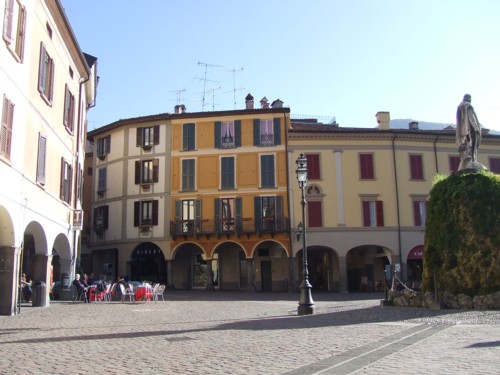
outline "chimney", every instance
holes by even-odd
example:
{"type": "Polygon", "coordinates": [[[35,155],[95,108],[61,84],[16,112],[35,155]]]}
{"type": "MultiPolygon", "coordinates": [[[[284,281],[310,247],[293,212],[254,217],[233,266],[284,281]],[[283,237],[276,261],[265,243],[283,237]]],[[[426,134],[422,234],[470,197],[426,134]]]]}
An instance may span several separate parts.
{"type": "Polygon", "coordinates": [[[254,109],[254,99],[253,97],[250,93],[246,96],[245,101],[246,105],[246,109],[249,110],[254,109]]]}
{"type": "Polygon", "coordinates": [[[376,113],[376,118],[378,125],[378,129],[381,130],[390,130],[390,112],[386,111],[380,111],[376,113]]]}
{"type": "Polygon", "coordinates": [[[273,102],[271,105],[272,108],[283,108],[283,104],[284,102],[279,99],[278,99],[274,101],[273,102]]]}
{"type": "Polygon", "coordinates": [[[176,105],[174,108],[175,114],[181,114],[186,112],[186,108],[185,105],[181,104],[182,105],[176,105]]]}
{"type": "Polygon", "coordinates": [[[416,121],[411,121],[409,124],[409,130],[418,130],[419,128],[419,123],[416,121]]]}
{"type": "Polygon", "coordinates": [[[267,98],[265,97],[263,98],[262,98],[260,102],[262,110],[263,109],[269,109],[269,103],[267,98]]]}

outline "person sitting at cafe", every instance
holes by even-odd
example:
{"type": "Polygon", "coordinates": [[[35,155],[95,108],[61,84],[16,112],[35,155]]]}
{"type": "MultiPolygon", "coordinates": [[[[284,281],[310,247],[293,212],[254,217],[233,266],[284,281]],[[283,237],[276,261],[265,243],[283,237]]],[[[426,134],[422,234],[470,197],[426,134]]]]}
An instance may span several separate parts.
{"type": "Polygon", "coordinates": [[[87,274],[83,274],[82,278],[81,276],[81,281],[84,286],[84,287],[88,288],[92,285],[90,281],[89,280],[89,276],[87,274]]]}
{"type": "Polygon", "coordinates": [[[89,297],[88,294],[88,287],[85,287],[81,280],[80,279],[80,275],[78,274],[75,275],[75,279],[72,284],[75,288],[77,293],[84,296],[84,302],[89,303],[90,303],[89,297]]]}
{"type": "Polygon", "coordinates": [[[21,288],[23,296],[24,301],[30,302],[32,295],[32,288],[31,281],[27,279],[26,273],[22,273],[21,280],[21,288]]]}

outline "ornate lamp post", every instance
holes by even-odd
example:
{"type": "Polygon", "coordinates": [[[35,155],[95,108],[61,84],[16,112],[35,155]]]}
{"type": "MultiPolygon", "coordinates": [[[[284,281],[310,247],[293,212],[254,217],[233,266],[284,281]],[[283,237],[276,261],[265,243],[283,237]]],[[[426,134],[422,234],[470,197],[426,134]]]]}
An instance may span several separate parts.
{"type": "Polygon", "coordinates": [[[307,226],[305,218],[305,207],[306,203],[305,196],[305,191],[307,184],[307,159],[302,152],[296,162],[297,166],[296,173],[299,186],[301,190],[302,224],[302,231],[303,261],[302,268],[303,266],[302,275],[301,292],[298,310],[298,315],[303,315],[314,314],[315,308],[311,293],[312,286],[309,282],[308,275],[307,252],[306,235],[306,228],[307,226]]]}

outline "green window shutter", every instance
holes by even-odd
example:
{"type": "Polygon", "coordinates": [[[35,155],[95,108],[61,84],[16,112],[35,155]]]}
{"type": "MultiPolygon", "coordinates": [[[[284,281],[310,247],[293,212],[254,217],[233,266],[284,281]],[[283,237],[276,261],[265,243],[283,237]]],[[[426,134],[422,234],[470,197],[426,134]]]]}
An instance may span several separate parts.
{"type": "Polygon", "coordinates": [[[280,145],[281,143],[281,123],[280,118],[275,118],[273,119],[274,135],[274,145],[280,145]]]}
{"type": "Polygon", "coordinates": [[[141,162],[139,161],[135,161],[135,184],[140,184],[141,182],[141,162]]]}
{"type": "Polygon", "coordinates": [[[241,120],[235,120],[234,124],[235,132],[235,147],[241,147],[241,120]]]}
{"type": "Polygon", "coordinates": [[[159,125],[155,125],[154,128],[154,144],[157,145],[159,144],[160,136],[160,127],[159,125]]]}
{"type": "Polygon", "coordinates": [[[158,225],[158,219],[159,201],[157,200],[153,200],[152,215],[152,225],[158,225]]]}
{"type": "Polygon", "coordinates": [[[242,198],[240,197],[236,197],[235,200],[235,229],[237,233],[242,233],[243,231],[242,212],[242,198]]]}
{"type": "Polygon", "coordinates": [[[258,232],[262,231],[262,213],[261,198],[259,197],[254,197],[254,214],[255,230],[258,232]]]}
{"type": "Polygon", "coordinates": [[[254,146],[260,146],[260,121],[259,119],[255,119],[253,120],[254,146]]]}
{"type": "Polygon", "coordinates": [[[219,198],[215,198],[214,201],[214,225],[216,235],[221,233],[221,199],[219,198]]]}
{"type": "Polygon", "coordinates": [[[140,208],[140,203],[141,202],[138,201],[134,202],[134,227],[138,227],[139,226],[140,208]]]}
{"type": "Polygon", "coordinates": [[[201,203],[202,203],[201,199],[196,199],[195,202],[195,234],[198,233],[202,233],[202,227],[201,229],[202,219],[202,207],[201,203]]]}
{"type": "Polygon", "coordinates": [[[284,226],[283,209],[283,197],[281,196],[277,196],[275,205],[276,211],[276,229],[279,230],[284,230],[284,226]]]}
{"type": "Polygon", "coordinates": [[[143,144],[143,128],[139,127],[138,127],[136,131],[136,145],[137,147],[141,147],[143,144]]]}
{"type": "Polygon", "coordinates": [[[215,148],[221,148],[221,121],[215,121],[215,137],[214,142],[215,148]]]}

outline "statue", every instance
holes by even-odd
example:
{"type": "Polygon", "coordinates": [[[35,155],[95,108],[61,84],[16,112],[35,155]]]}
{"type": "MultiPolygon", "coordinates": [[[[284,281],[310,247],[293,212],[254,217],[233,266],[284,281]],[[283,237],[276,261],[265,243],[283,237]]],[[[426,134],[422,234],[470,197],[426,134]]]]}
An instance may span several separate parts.
{"type": "Polygon", "coordinates": [[[477,170],[486,169],[486,167],[477,161],[477,154],[481,139],[481,127],[471,103],[471,94],[465,94],[462,101],[457,108],[456,140],[460,157],[460,164],[457,170],[472,169],[477,170]]]}

